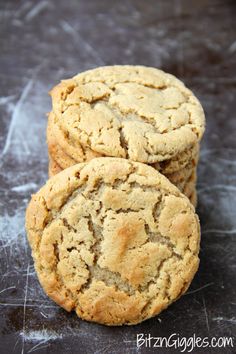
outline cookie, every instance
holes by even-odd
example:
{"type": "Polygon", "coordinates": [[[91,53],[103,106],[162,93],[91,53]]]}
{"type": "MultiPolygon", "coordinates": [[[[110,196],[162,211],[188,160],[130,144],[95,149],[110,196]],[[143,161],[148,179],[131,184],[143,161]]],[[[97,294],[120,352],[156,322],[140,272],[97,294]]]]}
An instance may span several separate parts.
{"type": "Polygon", "coordinates": [[[177,156],[197,144],[203,135],[205,123],[204,113],[201,104],[189,89],[177,78],[158,69],[141,66],[108,66],[87,71],[61,83],[52,89],[51,93],[53,110],[57,118],[57,123],[60,128],[69,139],[72,145],[77,143],[98,153],[107,156],[121,157],[150,164],[170,159],[177,156]]]}
{"type": "Polygon", "coordinates": [[[75,165],[61,172],[49,180],[31,200],[26,213],[26,228],[39,280],[45,291],[54,301],[68,311],[74,310],[83,319],[109,325],[135,324],[157,315],[185,292],[198,268],[199,260],[200,225],[193,207],[185,196],[161,174],[148,165],[117,158],[97,158],[88,162],[75,165]]]}

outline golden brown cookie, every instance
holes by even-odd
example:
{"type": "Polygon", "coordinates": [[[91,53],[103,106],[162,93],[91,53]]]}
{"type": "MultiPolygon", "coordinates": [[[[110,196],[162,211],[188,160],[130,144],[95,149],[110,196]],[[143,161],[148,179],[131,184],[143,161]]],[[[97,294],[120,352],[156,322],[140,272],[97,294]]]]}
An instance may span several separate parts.
{"type": "Polygon", "coordinates": [[[39,280],[45,291],[54,301],[68,311],[74,310],[83,319],[109,325],[135,324],[158,314],[186,291],[198,267],[199,261],[198,257],[200,236],[199,222],[193,207],[185,196],[161,174],[149,166],[124,159],[114,158],[96,158],[87,163],[78,164],[63,171],[52,178],[33,196],[26,213],[26,227],[39,280]]]}
{"type": "Polygon", "coordinates": [[[98,68],[84,72],[68,80],[63,81],[51,91],[53,110],[56,116],[58,126],[69,139],[71,144],[79,144],[100,154],[108,156],[124,157],[136,161],[148,163],[154,163],[170,159],[198,144],[204,131],[205,120],[202,107],[197,99],[190,90],[186,88],[182,82],[173,76],[157,69],[140,66],[109,66],[98,68]]]}

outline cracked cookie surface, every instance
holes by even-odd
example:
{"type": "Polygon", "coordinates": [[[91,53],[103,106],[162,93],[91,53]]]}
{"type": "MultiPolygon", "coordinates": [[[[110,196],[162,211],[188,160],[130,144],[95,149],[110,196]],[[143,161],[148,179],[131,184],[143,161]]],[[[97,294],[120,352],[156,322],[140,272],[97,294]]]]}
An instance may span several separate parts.
{"type": "Polygon", "coordinates": [[[53,300],[68,311],[74,310],[83,319],[109,325],[135,324],[158,314],[186,291],[198,267],[199,260],[198,256],[200,236],[199,221],[189,200],[161,174],[145,164],[117,158],[97,158],[88,162],[75,165],[52,177],[37,194],[33,195],[26,213],[26,227],[39,280],[45,291],[53,300]]]}
{"type": "Polygon", "coordinates": [[[174,157],[197,144],[201,138],[204,131],[205,120],[202,106],[190,90],[179,80],[173,76],[157,69],[139,66],[110,66],[93,69],[80,74],[71,79],[63,81],[52,89],[51,94],[52,98],[53,110],[57,118],[57,124],[69,138],[72,145],[77,143],[102,155],[128,158],[132,160],[148,163],[160,162],[174,157]]]}

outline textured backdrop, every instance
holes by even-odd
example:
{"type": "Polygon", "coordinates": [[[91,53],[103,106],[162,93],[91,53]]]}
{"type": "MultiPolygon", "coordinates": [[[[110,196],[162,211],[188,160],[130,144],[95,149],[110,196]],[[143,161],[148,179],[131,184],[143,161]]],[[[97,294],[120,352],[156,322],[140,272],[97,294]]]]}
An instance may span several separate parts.
{"type": "MultiPolygon", "coordinates": [[[[0,5],[0,231],[0,332],[0,353],[93,353],[148,353],[153,350],[136,347],[136,333],[149,333],[153,336],[168,336],[174,332],[189,338],[194,333],[199,336],[231,336],[236,333],[236,246],[236,130],[236,33],[235,29],[236,13],[235,1],[171,0],[165,1],[121,0],[79,0],[32,1],[1,0],[0,5]],[[24,228],[24,213],[30,195],[43,185],[47,178],[47,151],[45,139],[46,114],[50,109],[49,89],[61,79],[69,77],[83,70],[97,66],[111,64],[142,64],[161,68],[181,78],[200,99],[206,112],[207,130],[203,141],[199,168],[198,191],[199,202],[197,210],[200,216],[202,228],[201,261],[200,269],[187,294],[158,317],[134,327],[109,328],[80,321],[74,314],[68,314],[57,306],[44,295],[36,277],[24,228]]],[[[233,353],[232,349],[214,349],[194,350],[194,353],[233,353]]],[[[164,349],[158,352],[170,353],[178,351],[164,349]]]]}

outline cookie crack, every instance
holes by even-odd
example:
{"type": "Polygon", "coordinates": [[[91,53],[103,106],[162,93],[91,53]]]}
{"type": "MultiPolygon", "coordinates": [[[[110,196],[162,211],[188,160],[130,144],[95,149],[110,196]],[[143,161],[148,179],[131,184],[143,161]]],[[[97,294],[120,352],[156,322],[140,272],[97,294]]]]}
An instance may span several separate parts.
{"type": "Polygon", "coordinates": [[[125,137],[123,130],[123,126],[119,127],[118,131],[119,135],[119,139],[121,148],[125,151],[125,158],[129,159],[129,154],[128,143],[125,137]]]}
{"type": "MultiPolygon", "coordinates": [[[[171,254],[171,255],[163,260],[162,261],[159,265],[157,269],[157,273],[155,277],[154,277],[146,284],[145,288],[148,292],[151,285],[156,285],[159,278],[161,274],[161,272],[166,262],[172,258],[173,258],[173,254],[171,254]]],[[[156,295],[152,296],[147,300],[147,301],[141,312],[141,315],[145,317],[145,314],[152,305],[156,297],[156,295]]],[[[164,296],[163,294],[164,299],[166,297],[168,301],[168,305],[172,301],[170,295],[168,294],[168,290],[170,287],[170,282],[169,284],[170,278],[169,274],[166,274],[168,279],[168,287],[164,289],[164,296]]],[[[157,287],[157,288],[159,291],[163,290],[157,287]]]]}
{"type": "Polygon", "coordinates": [[[156,243],[164,245],[170,250],[172,255],[176,256],[179,260],[183,260],[183,255],[179,253],[176,250],[176,246],[169,240],[171,239],[162,235],[158,232],[151,232],[149,226],[146,222],[145,226],[145,230],[148,236],[149,236],[149,240],[154,243],[156,243]]]}

